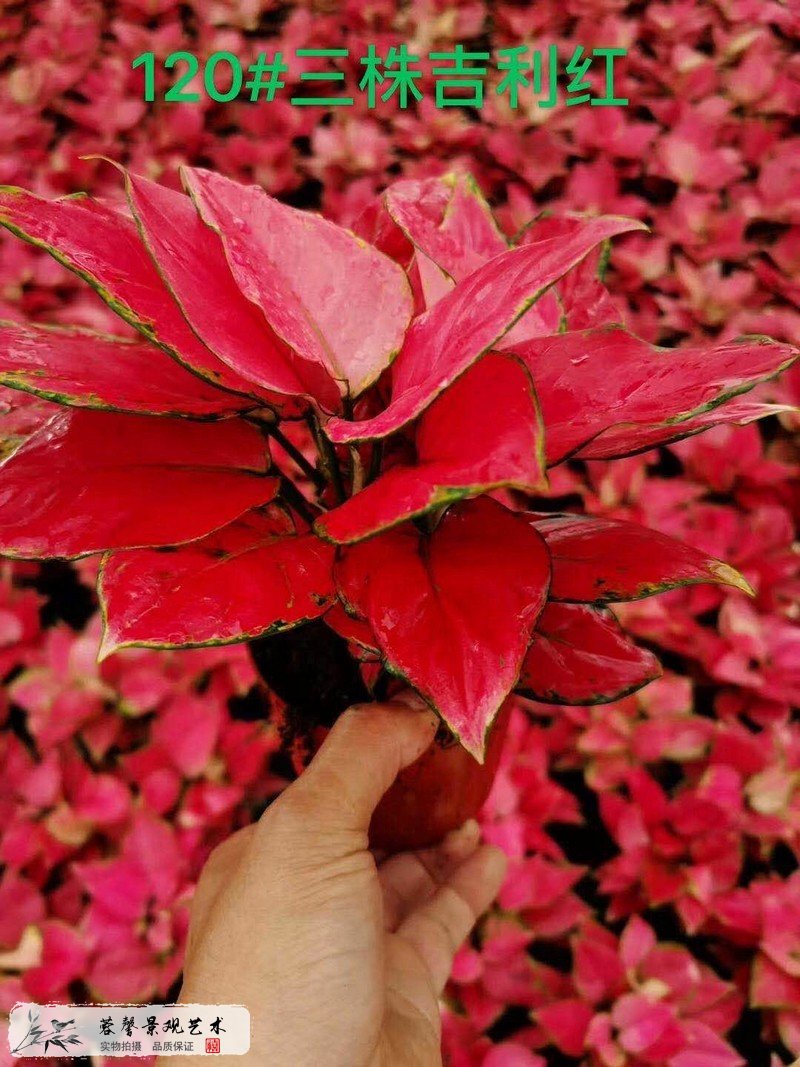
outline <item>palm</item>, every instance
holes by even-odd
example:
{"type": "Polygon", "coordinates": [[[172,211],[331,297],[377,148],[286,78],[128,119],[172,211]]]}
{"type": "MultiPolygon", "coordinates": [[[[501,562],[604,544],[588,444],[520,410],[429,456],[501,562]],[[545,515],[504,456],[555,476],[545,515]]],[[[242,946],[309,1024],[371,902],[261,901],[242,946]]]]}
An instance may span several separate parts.
{"type": "Polygon", "coordinates": [[[369,1067],[435,1067],[441,1063],[438,1000],[450,972],[454,951],[489,903],[480,861],[476,863],[477,828],[471,827],[467,833],[435,849],[398,855],[379,866],[378,875],[382,891],[382,919],[385,930],[384,951],[384,1007],[380,1040],[369,1067]]]}
{"type": "Polygon", "coordinates": [[[383,859],[367,850],[369,820],[378,802],[401,768],[415,760],[434,737],[430,713],[395,704],[356,707],[344,713],[304,774],[268,810],[259,823],[232,836],[214,852],[204,870],[193,900],[182,1000],[188,1003],[245,1003],[253,1014],[249,1062],[291,1067],[298,1063],[342,1067],[441,1067],[439,1001],[451,969],[454,953],[499,889],[505,865],[503,854],[491,846],[479,846],[479,829],[474,820],[446,838],[438,847],[383,859]]]}

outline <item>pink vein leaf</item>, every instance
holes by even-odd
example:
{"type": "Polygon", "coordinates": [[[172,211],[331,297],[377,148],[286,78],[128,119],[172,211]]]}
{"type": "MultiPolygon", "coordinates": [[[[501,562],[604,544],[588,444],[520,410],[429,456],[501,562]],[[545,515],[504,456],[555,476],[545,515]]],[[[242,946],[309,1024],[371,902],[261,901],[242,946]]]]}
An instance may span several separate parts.
{"type": "Polygon", "coordinates": [[[245,186],[208,171],[188,168],[182,173],[204,220],[220,234],[231,271],[244,295],[262,310],[273,330],[303,359],[321,364],[356,397],[374,382],[399,351],[412,313],[411,291],[402,267],[345,229],[317,215],[281,204],[257,186],[245,186]]]}
{"type": "Polygon", "coordinates": [[[0,321],[0,383],[66,405],[130,412],[206,418],[222,417],[255,405],[256,401],[214,388],[182,367],[157,346],[104,335],[76,327],[39,326],[0,321]]]}

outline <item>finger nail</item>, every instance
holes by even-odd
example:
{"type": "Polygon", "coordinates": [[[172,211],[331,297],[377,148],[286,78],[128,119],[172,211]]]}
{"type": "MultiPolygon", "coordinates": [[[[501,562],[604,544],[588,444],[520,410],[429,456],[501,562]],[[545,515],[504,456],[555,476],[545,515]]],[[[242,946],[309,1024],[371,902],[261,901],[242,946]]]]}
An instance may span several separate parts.
{"type": "Polygon", "coordinates": [[[471,818],[455,830],[450,831],[445,837],[442,843],[442,848],[445,853],[456,856],[473,850],[477,844],[480,836],[480,828],[476,820],[471,818]]]}
{"type": "Polygon", "coordinates": [[[502,883],[507,869],[508,861],[506,854],[496,846],[490,845],[486,845],[484,862],[487,873],[492,879],[497,881],[498,885],[502,883]]]}
{"type": "Polygon", "coordinates": [[[474,818],[469,818],[457,830],[453,831],[454,838],[460,843],[472,840],[477,840],[480,835],[480,826],[474,818]]]}
{"type": "Polygon", "coordinates": [[[400,704],[412,710],[431,710],[426,701],[413,689],[407,688],[398,693],[391,698],[392,703],[400,704]]]}

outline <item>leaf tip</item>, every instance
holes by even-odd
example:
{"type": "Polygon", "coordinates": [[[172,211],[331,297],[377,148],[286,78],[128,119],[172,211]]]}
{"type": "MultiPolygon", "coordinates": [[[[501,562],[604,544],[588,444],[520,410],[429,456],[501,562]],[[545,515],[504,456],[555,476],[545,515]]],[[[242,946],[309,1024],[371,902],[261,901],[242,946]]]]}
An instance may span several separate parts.
{"type": "Polygon", "coordinates": [[[98,664],[102,663],[118,650],[122,645],[111,636],[108,626],[104,626],[101,640],[97,654],[97,660],[98,664]]]}
{"type": "Polygon", "coordinates": [[[461,744],[470,755],[475,759],[478,764],[483,765],[485,761],[485,751],[486,747],[485,738],[483,740],[474,742],[468,742],[462,735],[460,739],[461,744]]]}
{"type": "Polygon", "coordinates": [[[754,598],[756,594],[755,590],[739,571],[724,562],[717,560],[710,560],[707,565],[709,571],[716,581],[737,589],[754,598]]]}

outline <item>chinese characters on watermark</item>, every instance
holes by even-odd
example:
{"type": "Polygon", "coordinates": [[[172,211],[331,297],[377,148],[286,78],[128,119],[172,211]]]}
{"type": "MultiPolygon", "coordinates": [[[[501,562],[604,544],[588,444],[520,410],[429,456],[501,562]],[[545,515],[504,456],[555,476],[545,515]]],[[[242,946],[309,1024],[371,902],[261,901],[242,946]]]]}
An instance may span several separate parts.
{"type": "MultiPolygon", "coordinates": [[[[259,54],[255,61],[245,66],[233,52],[215,51],[202,63],[195,54],[181,50],[168,55],[161,65],[173,80],[160,97],[167,103],[198,103],[204,95],[215,102],[227,102],[238,99],[269,103],[283,96],[294,106],[330,108],[354,106],[359,96],[371,110],[393,101],[403,110],[422,100],[428,87],[437,108],[482,108],[490,96],[501,98],[512,111],[533,106],[549,110],[559,105],[626,106],[629,100],[616,92],[616,61],[627,54],[627,48],[604,47],[587,50],[578,45],[564,58],[554,43],[543,49],[522,45],[489,51],[470,50],[459,44],[448,51],[433,51],[423,57],[410,51],[406,43],[380,50],[372,43],[361,56],[352,56],[347,48],[297,49],[291,58],[279,50],[259,54]],[[287,79],[301,83],[287,92],[287,79]]],[[[155,102],[157,59],[153,52],[143,52],[132,61],[132,69],[142,69],[144,77],[144,101],[155,102]]]]}
{"type": "Polygon", "coordinates": [[[205,1055],[244,1055],[250,1048],[250,1017],[247,1009],[239,1005],[53,1005],[17,1004],[11,1011],[9,1026],[9,1049],[13,1057],[151,1056],[164,1054],[205,1055]]]}

